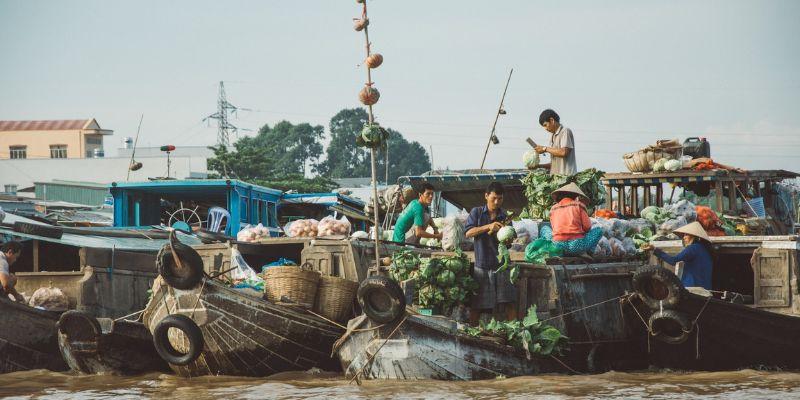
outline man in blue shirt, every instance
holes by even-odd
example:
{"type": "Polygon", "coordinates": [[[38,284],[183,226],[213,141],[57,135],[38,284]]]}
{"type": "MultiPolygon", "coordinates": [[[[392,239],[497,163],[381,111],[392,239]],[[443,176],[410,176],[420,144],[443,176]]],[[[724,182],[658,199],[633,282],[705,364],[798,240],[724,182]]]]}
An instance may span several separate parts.
{"type": "Polygon", "coordinates": [[[481,313],[492,312],[497,308],[505,308],[497,312],[505,312],[506,319],[516,319],[516,309],[515,305],[517,300],[516,288],[510,281],[509,270],[498,273],[494,271],[499,267],[498,254],[498,246],[499,242],[496,235],[506,217],[506,212],[501,208],[503,201],[504,189],[501,183],[493,182],[485,190],[486,205],[473,208],[470,213],[465,226],[465,236],[474,238],[474,246],[475,264],[473,272],[473,276],[479,286],[478,292],[473,298],[470,314],[470,321],[473,325],[478,323],[481,313]]]}
{"type": "Polygon", "coordinates": [[[680,253],[674,256],[670,256],[660,249],[654,249],[653,245],[647,244],[641,247],[644,250],[654,250],[653,254],[660,259],[672,265],[682,261],[684,262],[684,267],[681,280],[684,287],[702,287],[708,290],[712,289],[712,257],[710,251],[710,240],[707,234],[699,222],[693,222],[672,232],[680,236],[685,247],[680,253]]]}

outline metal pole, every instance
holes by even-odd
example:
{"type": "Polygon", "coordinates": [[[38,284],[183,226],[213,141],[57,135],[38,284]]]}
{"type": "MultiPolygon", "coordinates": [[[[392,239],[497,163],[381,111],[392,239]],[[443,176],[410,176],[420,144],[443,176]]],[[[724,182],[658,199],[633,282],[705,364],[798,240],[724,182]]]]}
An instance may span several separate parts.
{"type": "Polygon", "coordinates": [[[492,142],[492,139],[495,135],[496,124],[503,109],[503,105],[508,86],[510,82],[511,76],[513,73],[513,67],[509,73],[508,79],[504,89],[499,108],[498,108],[491,132],[486,147],[481,164],[480,169],[483,169],[487,154],[490,146],[492,142]]]}

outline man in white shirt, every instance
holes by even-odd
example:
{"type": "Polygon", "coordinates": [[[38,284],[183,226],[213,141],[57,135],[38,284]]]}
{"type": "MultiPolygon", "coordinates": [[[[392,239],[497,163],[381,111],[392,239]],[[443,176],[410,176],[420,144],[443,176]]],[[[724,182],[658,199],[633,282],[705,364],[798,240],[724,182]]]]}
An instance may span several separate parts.
{"type": "Polygon", "coordinates": [[[546,109],[540,114],[539,121],[540,125],[551,133],[551,137],[549,146],[536,146],[537,154],[548,153],[552,156],[551,164],[542,164],[543,167],[549,167],[551,174],[568,175],[574,175],[577,171],[575,152],[575,148],[573,135],[570,129],[561,125],[559,116],[553,109],[546,109]]]}
{"type": "Polygon", "coordinates": [[[23,248],[19,242],[10,241],[4,244],[0,248],[0,295],[4,296],[13,295],[15,300],[19,302],[25,302],[24,297],[17,292],[15,288],[17,281],[17,277],[10,272],[10,267],[19,257],[23,248]]]}

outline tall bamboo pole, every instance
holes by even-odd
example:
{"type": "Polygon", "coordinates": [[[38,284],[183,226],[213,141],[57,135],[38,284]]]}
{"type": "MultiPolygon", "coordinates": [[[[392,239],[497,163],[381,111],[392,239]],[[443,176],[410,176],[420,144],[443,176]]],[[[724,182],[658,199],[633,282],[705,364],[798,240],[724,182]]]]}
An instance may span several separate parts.
{"type": "MultiPolygon", "coordinates": [[[[371,181],[372,187],[374,228],[375,236],[375,263],[379,265],[380,256],[379,207],[377,185],[376,149],[370,148],[371,164],[371,181]]],[[[365,39],[365,45],[367,57],[369,57],[371,52],[368,30],[368,25],[364,27],[365,39]]],[[[368,105],[369,123],[374,123],[373,105],[368,105]]],[[[371,78],[371,68],[367,67],[367,84],[371,86],[373,82],[371,78]]],[[[363,0],[363,18],[367,19],[367,1],[363,0]]]]}

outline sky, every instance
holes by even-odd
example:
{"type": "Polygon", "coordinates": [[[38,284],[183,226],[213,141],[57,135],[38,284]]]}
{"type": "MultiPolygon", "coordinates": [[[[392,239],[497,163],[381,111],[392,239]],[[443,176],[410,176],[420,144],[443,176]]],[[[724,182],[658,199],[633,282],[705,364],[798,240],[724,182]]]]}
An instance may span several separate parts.
{"type": "MultiPolygon", "coordinates": [[[[574,133],[578,169],[594,167],[611,172],[624,171],[623,155],[665,138],[707,137],[715,161],[750,169],[800,169],[800,1],[534,1],[368,0],[372,49],[384,56],[384,63],[372,73],[382,98],[374,108],[377,120],[433,151],[434,168],[478,168],[510,68],[514,69],[496,133],[501,142],[489,149],[486,168],[521,168],[526,136],[545,144],[550,136],[538,124],[539,112],[553,107],[574,133]]],[[[326,126],[340,109],[360,106],[357,94],[365,82],[363,33],[353,31],[353,20],[362,12],[355,0],[277,1],[58,1],[0,0],[0,120],[96,118],[102,128],[115,130],[105,145],[107,155],[114,155],[125,136],[135,136],[140,116],[144,115],[139,146],[215,144],[217,128],[202,119],[215,112],[219,82],[224,81],[229,102],[243,109],[230,121],[249,136],[262,125],[285,120],[326,126]]]]}

